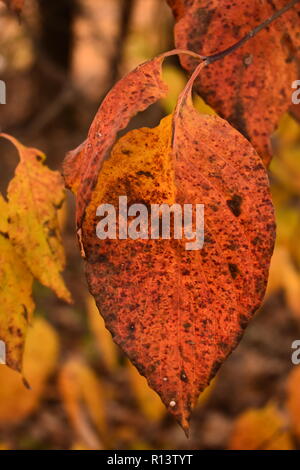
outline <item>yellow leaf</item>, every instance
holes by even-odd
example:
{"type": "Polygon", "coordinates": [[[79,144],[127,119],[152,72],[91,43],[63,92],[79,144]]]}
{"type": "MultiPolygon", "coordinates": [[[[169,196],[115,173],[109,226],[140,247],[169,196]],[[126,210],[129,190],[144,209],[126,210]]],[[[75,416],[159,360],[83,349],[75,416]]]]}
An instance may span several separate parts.
{"type": "Polygon", "coordinates": [[[71,422],[78,435],[80,441],[92,449],[102,449],[100,438],[100,434],[104,440],[106,432],[106,422],[104,401],[102,387],[98,378],[92,369],[78,358],[72,358],[66,362],[61,370],[59,380],[59,386],[65,408],[71,422]]]}
{"type": "Polygon", "coordinates": [[[300,216],[298,208],[290,207],[286,204],[282,204],[284,205],[277,206],[275,211],[276,215],[277,233],[277,245],[282,244],[290,248],[294,236],[299,234],[299,226],[300,216]]]}
{"type": "Polygon", "coordinates": [[[274,404],[268,404],[265,408],[259,409],[250,409],[240,415],[234,423],[233,431],[230,440],[229,449],[236,450],[292,450],[294,447],[289,433],[286,428],[286,422],[274,404]]]}
{"type": "Polygon", "coordinates": [[[95,336],[100,353],[103,360],[108,369],[112,371],[115,370],[118,365],[118,354],[117,347],[113,341],[110,332],[106,329],[104,321],[102,316],[101,316],[93,298],[94,297],[89,296],[87,305],[88,311],[88,319],[90,328],[94,335],[95,336]]]}
{"type": "MultiPolygon", "coordinates": [[[[186,84],[186,75],[179,69],[171,65],[166,65],[163,69],[163,78],[164,82],[168,85],[168,95],[164,98],[161,99],[162,105],[167,114],[171,114],[176,106],[177,100],[182,90],[186,84]]],[[[194,106],[200,113],[213,115],[217,113],[208,105],[205,102],[200,96],[196,94],[194,100],[194,106]]]]}
{"type": "Polygon", "coordinates": [[[130,361],[127,361],[129,372],[129,376],[132,388],[135,394],[138,403],[142,411],[147,418],[152,421],[158,421],[165,415],[166,410],[159,397],[149,386],[145,377],[141,376],[137,370],[130,361]]]}
{"type": "Polygon", "coordinates": [[[168,84],[168,95],[164,98],[161,99],[162,105],[167,114],[172,113],[176,105],[178,97],[182,90],[186,84],[186,77],[184,73],[178,68],[171,65],[166,65],[163,69],[163,78],[164,82],[168,84]]]}
{"type": "Polygon", "coordinates": [[[0,425],[19,422],[36,409],[43,394],[46,382],[49,376],[53,371],[56,365],[57,361],[59,347],[58,338],[56,332],[46,321],[41,318],[36,318],[32,327],[29,328],[25,346],[23,366],[24,372],[24,376],[32,389],[25,388],[22,377],[16,372],[4,365],[0,365],[0,425]]]}
{"type": "Polygon", "coordinates": [[[5,358],[2,358],[8,366],[17,371],[21,372],[22,368],[22,361],[25,339],[28,325],[31,321],[34,305],[31,295],[33,278],[32,275],[22,260],[17,254],[8,237],[8,225],[7,221],[8,211],[8,206],[0,194],[0,209],[1,213],[0,226],[0,340],[4,342],[5,348],[5,358]]]}
{"type": "Polygon", "coordinates": [[[213,110],[215,109],[212,108],[208,105],[206,103],[199,95],[195,95],[194,101],[194,105],[197,110],[203,114],[214,115],[218,114],[213,110]]]}
{"type": "Polygon", "coordinates": [[[45,156],[37,149],[25,147],[10,135],[0,134],[3,137],[11,141],[19,151],[20,161],[16,169],[15,174],[8,187],[9,212],[9,236],[18,254],[25,262],[33,274],[41,283],[50,288],[61,298],[69,302],[71,301],[71,296],[65,285],[60,273],[63,269],[65,264],[64,252],[59,231],[57,211],[62,205],[64,198],[64,187],[62,178],[58,172],[49,170],[43,163],[45,156]]]}
{"type": "Polygon", "coordinates": [[[296,317],[300,317],[300,275],[293,263],[291,256],[288,251],[284,246],[276,246],[272,259],[270,268],[270,272],[267,291],[267,295],[269,295],[273,292],[281,288],[284,290],[287,304],[296,317]]]}
{"type": "Polygon", "coordinates": [[[210,382],[210,383],[208,387],[201,393],[198,399],[198,406],[201,406],[205,405],[209,398],[211,394],[214,389],[216,384],[217,376],[210,382]]]}
{"type": "Polygon", "coordinates": [[[280,121],[279,126],[275,134],[276,138],[279,139],[281,147],[286,147],[289,145],[293,144],[299,140],[300,134],[300,127],[299,123],[287,113],[283,115],[280,121]]]}
{"type": "Polygon", "coordinates": [[[299,145],[290,148],[286,148],[282,149],[280,153],[276,155],[271,164],[270,168],[272,173],[278,182],[280,182],[284,189],[286,191],[293,194],[299,195],[300,191],[300,149],[299,145]]]}

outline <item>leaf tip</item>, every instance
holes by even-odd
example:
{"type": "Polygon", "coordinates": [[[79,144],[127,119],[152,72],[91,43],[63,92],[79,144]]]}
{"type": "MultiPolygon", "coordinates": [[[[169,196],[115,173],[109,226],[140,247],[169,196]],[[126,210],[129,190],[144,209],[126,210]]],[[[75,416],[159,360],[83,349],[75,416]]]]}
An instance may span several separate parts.
{"type": "Polygon", "coordinates": [[[178,423],[184,432],[185,435],[188,440],[190,436],[190,428],[189,417],[187,417],[184,415],[179,415],[176,419],[178,423]]]}
{"type": "Polygon", "coordinates": [[[187,438],[189,438],[190,432],[190,423],[191,409],[189,409],[189,411],[184,410],[184,409],[180,412],[176,413],[175,410],[174,410],[177,404],[173,399],[169,404],[168,408],[169,412],[173,415],[180,426],[183,430],[187,438]]]}

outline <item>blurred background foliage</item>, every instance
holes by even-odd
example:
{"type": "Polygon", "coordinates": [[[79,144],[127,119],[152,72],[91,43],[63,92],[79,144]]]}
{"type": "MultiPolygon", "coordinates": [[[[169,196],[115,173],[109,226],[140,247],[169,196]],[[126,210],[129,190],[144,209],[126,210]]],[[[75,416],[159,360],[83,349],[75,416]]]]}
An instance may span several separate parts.
{"type": "MultiPolygon", "coordinates": [[[[60,215],[67,257],[66,282],[74,298],[74,306],[66,305],[47,289],[36,283],[33,294],[37,305],[34,323],[27,338],[25,357],[25,375],[31,389],[25,386],[20,375],[0,364],[0,449],[300,449],[300,367],[291,364],[292,342],[300,337],[300,125],[286,114],[272,140],[275,156],[270,169],[270,177],[278,227],[277,242],[271,268],[269,285],[264,304],[248,328],[239,346],[223,366],[214,381],[200,397],[192,422],[191,438],[187,440],[182,431],[167,414],[158,397],[113,343],[87,289],[74,229],[74,201],[69,193],[60,215]]],[[[172,29],[174,21],[164,0],[27,0],[21,22],[0,4],[0,78],[7,83],[7,105],[1,105],[0,128],[16,137],[26,145],[42,149],[47,155],[47,164],[54,169],[59,169],[65,153],[83,141],[93,116],[106,93],[119,78],[141,62],[173,47],[172,29]]],[[[134,118],[129,127],[155,126],[161,118],[172,111],[178,95],[187,81],[175,57],[166,62],[163,75],[171,88],[168,97],[134,118]]],[[[4,194],[17,162],[16,153],[4,142],[0,142],[1,168],[0,190],[4,194]]],[[[199,97],[195,97],[195,105],[199,111],[213,113],[199,97]]]]}

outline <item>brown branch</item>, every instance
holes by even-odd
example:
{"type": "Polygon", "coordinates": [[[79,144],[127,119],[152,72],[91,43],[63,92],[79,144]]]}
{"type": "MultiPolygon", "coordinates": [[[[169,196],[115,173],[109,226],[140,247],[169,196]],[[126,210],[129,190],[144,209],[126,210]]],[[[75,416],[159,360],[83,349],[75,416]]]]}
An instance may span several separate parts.
{"type": "Polygon", "coordinates": [[[300,3],[300,0],[292,0],[284,7],[276,12],[269,18],[249,32],[243,38],[233,45],[226,49],[220,52],[203,58],[207,65],[222,59],[228,55],[236,50],[243,45],[249,40],[256,36],[259,32],[268,26],[292,8],[298,3],[300,3]]]}

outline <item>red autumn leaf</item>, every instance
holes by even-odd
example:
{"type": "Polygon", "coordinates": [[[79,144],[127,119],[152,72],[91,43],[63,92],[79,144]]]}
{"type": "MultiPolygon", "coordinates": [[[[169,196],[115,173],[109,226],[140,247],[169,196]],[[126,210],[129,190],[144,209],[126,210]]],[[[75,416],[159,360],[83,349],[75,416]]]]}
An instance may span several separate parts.
{"type": "Polygon", "coordinates": [[[67,186],[77,193],[77,224],[89,287],[116,343],[121,347],[186,431],[191,412],[201,392],[214,376],[222,363],[238,343],[246,324],[260,304],[264,294],[274,239],[274,218],[266,172],[259,157],[248,141],[220,117],[200,114],[194,109],[191,98],[192,77],[180,98],[174,116],[163,119],[157,128],[135,130],[125,135],[113,146],[118,131],[126,126],[132,116],[166,94],[167,89],[161,78],[161,68],[164,56],[161,56],[140,66],[120,81],[105,98],[94,120],[85,143],[67,156],[64,166],[64,174],[67,186]],[[99,221],[95,211],[100,204],[109,203],[117,206],[119,196],[128,196],[128,206],[134,203],[153,204],[205,204],[205,242],[202,251],[185,251],[185,240],[97,239],[96,228],[99,221]]]}
{"type": "Polygon", "coordinates": [[[78,191],[77,204],[77,219],[80,227],[83,213],[91,197],[91,192],[95,186],[103,161],[106,157],[115,141],[118,130],[125,128],[133,115],[140,111],[144,110],[166,94],[167,88],[160,76],[160,71],[163,60],[163,55],[148,63],[142,65],[126,76],[126,89],[124,86],[124,80],[119,81],[114,88],[114,93],[109,93],[103,102],[99,111],[90,128],[87,141],[80,145],[76,150],[69,153],[65,161],[64,168],[64,175],[67,185],[70,189],[78,191]],[[106,119],[100,119],[103,115],[106,119]]]}
{"type": "MultiPolygon", "coordinates": [[[[203,70],[196,83],[196,88],[199,93],[220,115],[226,119],[249,139],[266,164],[270,161],[272,154],[270,142],[270,136],[276,128],[281,115],[289,109],[292,95],[291,86],[293,81],[298,78],[300,67],[300,4],[294,7],[234,52],[203,70]]],[[[237,3],[230,0],[168,0],[176,18],[175,35],[176,47],[194,51],[201,55],[208,56],[222,51],[235,44],[251,30],[267,19],[276,11],[287,5],[287,0],[262,1],[258,0],[241,0],[237,3]]],[[[182,55],[181,60],[183,66],[190,72],[195,69],[195,59],[182,55]]]]}

